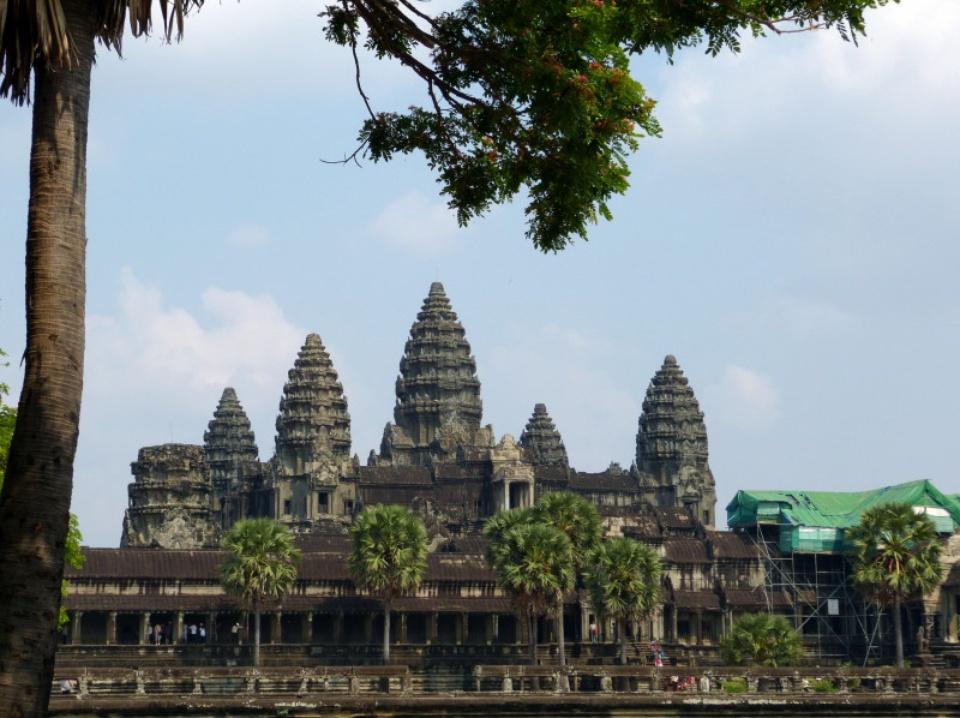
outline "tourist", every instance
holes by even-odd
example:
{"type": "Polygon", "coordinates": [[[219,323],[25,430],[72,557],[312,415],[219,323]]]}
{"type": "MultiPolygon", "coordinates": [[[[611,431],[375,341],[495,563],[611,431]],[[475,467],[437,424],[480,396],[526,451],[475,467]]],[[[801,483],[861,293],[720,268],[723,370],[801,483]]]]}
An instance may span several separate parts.
{"type": "Polygon", "coordinates": [[[72,693],[73,689],[72,682],[68,679],[64,679],[60,681],[60,690],[61,694],[68,694],[72,693]]]}
{"type": "Polygon", "coordinates": [[[196,643],[198,635],[198,629],[196,623],[191,623],[189,626],[189,634],[188,643],[196,643]]]}
{"type": "Polygon", "coordinates": [[[591,621],[589,625],[589,629],[590,641],[595,644],[598,640],[598,627],[595,621],[591,621]]]}
{"type": "Polygon", "coordinates": [[[239,622],[235,622],[231,629],[232,639],[234,644],[239,644],[240,632],[240,626],[239,622]]]}
{"type": "Polygon", "coordinates": [[[700,692],[703,693],[709,694],[711,690],[711,683],[709,675],[703,673],[700,678],[700,692]]]}
{"type": "Polygon", "coordinates": [[[199,627],[199,632],[198,641],[201,643],[206,643],[206,631],[205,626],[202,622],[199,627]]]}
{"type": "Polygon", "coordinates": [[[162,628],[160,624],[156,624],[154,627],[154,637],[156,645],[162,645],[162,636],[163,638],[162,628]]]}

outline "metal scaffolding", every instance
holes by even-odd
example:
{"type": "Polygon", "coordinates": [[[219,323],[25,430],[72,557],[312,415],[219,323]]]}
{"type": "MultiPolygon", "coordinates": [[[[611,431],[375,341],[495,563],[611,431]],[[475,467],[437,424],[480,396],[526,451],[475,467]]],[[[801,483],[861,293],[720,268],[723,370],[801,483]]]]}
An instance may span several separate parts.
{"type": "Polygon", "coordinates": [[[824,663],[854,662],[863,665],[872,659],[880,660],[884,626],[881,613],[875,604],[866,602],[853,585],[847,556],[837,552],[781,552],[779,545],[779,524],[757,524],[743,530],[759,548],[763,573],[762,591],[769,610],[773,612],[775,606],[783,606],[774,597],[787,594],[794,608],[794,624],[803,637],[806,650],[824,663]]]}

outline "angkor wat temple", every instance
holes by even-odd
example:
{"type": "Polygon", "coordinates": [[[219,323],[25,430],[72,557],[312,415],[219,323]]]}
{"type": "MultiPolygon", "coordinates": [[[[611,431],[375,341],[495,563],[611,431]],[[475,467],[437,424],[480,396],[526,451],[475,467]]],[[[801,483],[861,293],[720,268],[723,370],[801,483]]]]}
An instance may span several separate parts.
{"type": "MultiPolygon", "coordinates": [[[[649,383],[638,424],[635,461],[626,471],[615,464],[600,474],[577,471],[571,465],[560,434],[543,403],[536,404],[518,440],[483,425],[480,383],[466,334],[440,283],[433,284],[412,327],[400,363],[393,422],[386,425],[378,452],[371,451],[364,465],[351,452],[350,421],[344,389],[318,334],[309,334],[289,373],[280,402],[273,456],[264,462],[235,389],[225,388],[200,445],[171,444],[142,448],[134,464],[120,549],[88,549],[84,570],[67,572],[73,587],[66,604],[73,620],[67,642],[79,645],[145,644],[153,624],[180,638],[187,623],[206,623],[211,642],[225,641],[244,609],[220,589],[217,568],[225,556],[217,549],[223,532],[242,518],[270,516],[290,526],[305,552],[295,590],[263,620],[266,641],[314,656],[354,662],[377,652],[378,603],[356,591],[346,566],[348,525],[362,507],[382,503],[407,505],[425,520],[431,538],[427,577],[417,594],[396,601],[395,641],[416,655],[491,662],[521,653],[527,637],[484,560],[483,522],[500,510],[531,505],[547,492],[572,491],[597,505],[609,536],[632,536],[655,547],[665,563],[662,605],[651,619],[628,630],[635,642],[657,639],[675,654],[709,661],[737,615],[762,609],[792,615],[819,654],[844,660],[872,653],[861,631],[870,611],[847,590],[843,556],[831,554],[808,560],[781,552],[769,529],[716,531],[716,496],[703,413],[676,359],[668,355],[649,383]],[[781,580],[788,569],[797,581],[781,580]]],[[[914,605],[915,616],[940,640],[956,640],[956,594],[960,576],[950,576],[942,598],[914,605]]],[[[575,591],[565,601],[564,624],[570,651],[598,652],[585,640],[587,623],[597,618],[583,595],[575,591]]],[[[550,645],[554,628],[544,620],[539,640],[550,645]]],[[[615,626],[601,623],[607,639],[615,626]]]]}
{"type": "Polygon", "coordinates": [[[668,356],[648,388],[636,440],[636,461],[629,471],[615,470],[592,475],[571,469],[562,439],[543,404],[537,404],[517,442],[509,434],[497,440],[492,427],[482,425],[481,387],[466,334],[440,283],[434,283],[412,328],[400,364],[393,423],[386,425],[379,453],[371,452],[364,467],[351,453],[350,418],[342,385],[318,334],[309,335],[287,377],[276,423],[275,452],[269,461],[261,462],[251,425],[233,388],[225,389],[200,446],[166,445],[141,449],[133,470],[136,480],[129,488],[130,503],[124,521],[122,546],[188,549],[218,547],[221,533],[240,518],[268,516],[280,520],[297,533],[343,533],[355,512],[367,504],[400,503],[416,509],[437,537],[461,536],[478,530],[484,520],[503,509],[530,505],[545,491],[570,490],[586,496],[604,510],[624,514],[649,514],[655,509],[680,510],[708,528],[714,523],[716,494],[708,459],[706,428],[696,398],[674,357],[668,356]]]}

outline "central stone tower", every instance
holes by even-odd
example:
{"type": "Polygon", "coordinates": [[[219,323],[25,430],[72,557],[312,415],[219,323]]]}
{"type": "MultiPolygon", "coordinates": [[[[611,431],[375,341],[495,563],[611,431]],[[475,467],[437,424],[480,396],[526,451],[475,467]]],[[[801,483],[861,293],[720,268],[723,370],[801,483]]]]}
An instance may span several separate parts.
{"type": "Polygon", "coordinates": [[[490,430],[481,428],[482,405],[476,367],[464,329],[452,308],[441,283],[434,281],[412,328],[400,364],[400,375],[396,382],[395,424],[388,424],[385,429],[379,458],[394,465],[429,465],[433,460],[453,458],[459,446],[491,443],[490,430]]]}
{"type": "Polygon", "coordinates": [[[668,355],[650,383],[643,402],[636,442],[636,466],[640,473],[643,492],[651,504],[662,507],[681,506],[690,510],[692,515],[708,527],[713,527],[715,519],[716,492],[714,479],[708,463],[707,435],[704,418],[695,395],[674,356],[668,355]]]}

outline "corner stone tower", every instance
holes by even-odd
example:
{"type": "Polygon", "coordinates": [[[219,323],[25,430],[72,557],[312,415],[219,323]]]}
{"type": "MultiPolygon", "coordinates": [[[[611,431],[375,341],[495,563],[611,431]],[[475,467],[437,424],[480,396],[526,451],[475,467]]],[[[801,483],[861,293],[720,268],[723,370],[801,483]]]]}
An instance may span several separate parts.
{"type": "Polygon", "coordinates": [[[715,521],[716,492],[714,479],[708,464],[708,445],[704,418],[694,394],[675,357],[669,354],[649,385],[643,402],[636,442],[636,465],[641,475],[641,486],[647,500],[655,506],[682,506],[688,508],[696,519],[712,529],[715,521]]]}
{"type": "Polygon", "coordinates": [[[442,284],[435,282],[431,286],[406,343],[396,387],[395,424],[386,427],[381,445],[381,459],[396,465],[427,465],[435,458],[452,457],[459,446],[491,443],[481,428],[482,406],[475,362],[463,328],[446,295],[442,284]]]}
{"type": "Polygon", "coordinates": [[[165,548],[192,549],[218,546],[219,536],[210,507],[211,485],[206,472],[203,448],[195,445],[168,444],[159,446],[140,448],[137,461],[130,465],[136,481],[128,486],[129,506],[125,513],[121,543],[122,548],[161,547],[165,548]]]}

